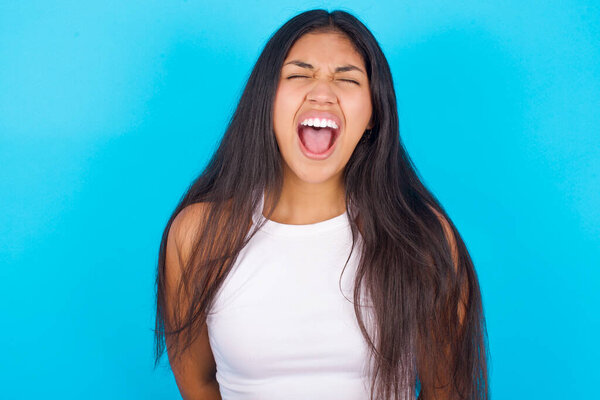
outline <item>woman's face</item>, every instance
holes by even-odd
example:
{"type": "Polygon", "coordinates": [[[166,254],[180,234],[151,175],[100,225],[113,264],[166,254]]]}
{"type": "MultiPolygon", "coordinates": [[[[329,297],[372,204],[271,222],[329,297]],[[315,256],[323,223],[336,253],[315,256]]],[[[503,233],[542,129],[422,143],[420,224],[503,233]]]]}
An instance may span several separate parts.
{"type": "Polygon", "coordinates": [[[287,176],[291,173],[302,181],[309,183],[323,183],[331,180],[339,182],[346,164],[365,130],[370,127],[372,112],[371,95],[364,61],[347,37],[338,33],[309,33],[298,39],[291,49],[283,65],[274,103],[274,131],[284,162],[284,171],[287,176]]]}

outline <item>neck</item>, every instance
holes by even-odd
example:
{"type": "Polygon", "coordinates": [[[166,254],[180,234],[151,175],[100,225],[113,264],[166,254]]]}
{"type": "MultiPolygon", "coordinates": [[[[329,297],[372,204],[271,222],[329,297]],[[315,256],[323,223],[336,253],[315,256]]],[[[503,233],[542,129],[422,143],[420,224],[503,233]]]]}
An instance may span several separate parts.
{"type": "MultiPolygon", "coordinates": [[[[300,225],[316,223],[333,218],[342,214],[346,211],[345,204],[345,193],[341,175],[323,182],[313,183],[303,181],[293,174],[285,174],[283,184],[281,196],[273,212],[269,219],[279,223],[300,225]]],[[[274,200],[270,193],[265,193],[265,201],[264,214],[268,211],[274,200]]]]}

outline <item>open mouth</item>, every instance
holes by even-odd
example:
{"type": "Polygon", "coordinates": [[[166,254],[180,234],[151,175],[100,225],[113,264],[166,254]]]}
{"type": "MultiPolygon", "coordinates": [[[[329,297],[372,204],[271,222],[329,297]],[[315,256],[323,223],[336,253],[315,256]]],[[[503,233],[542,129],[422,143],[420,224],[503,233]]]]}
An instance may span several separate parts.
{"type": "Polygon", "coordinates": [[[311,153],[318,155],[326,153],[334,144],[339,134],[339,129],[332,126],[312,126],[301,124],[299,124],[297,129],[300,140],[305,148],[311,153]]]}

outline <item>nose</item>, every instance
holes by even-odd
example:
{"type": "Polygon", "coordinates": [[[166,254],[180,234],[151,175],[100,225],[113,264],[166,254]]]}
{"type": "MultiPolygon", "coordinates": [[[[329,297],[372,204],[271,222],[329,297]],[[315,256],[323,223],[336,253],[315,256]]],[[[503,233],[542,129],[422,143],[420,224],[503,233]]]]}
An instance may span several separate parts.
{"type": "Polygon", "coordinates": [[[327,105],[334,104],[337,100],[337,96],[333,91],[329,83],[322,80],[318,80],[310,90],[307,95],[307,99],[310,103],[315,104],[322,104],[327,105]]]}

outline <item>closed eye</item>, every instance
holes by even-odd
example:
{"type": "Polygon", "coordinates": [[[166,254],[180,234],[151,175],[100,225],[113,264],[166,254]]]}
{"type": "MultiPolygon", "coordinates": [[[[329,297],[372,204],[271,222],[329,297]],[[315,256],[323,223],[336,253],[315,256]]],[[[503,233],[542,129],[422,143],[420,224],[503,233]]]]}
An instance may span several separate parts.
{"type": "MultiPolygon", "coordinates": [[[[338,81],[354,84],[360,86],[360,84],[358,81],[350,79],[338,79],[338,81]]],[[[289,80],[299,78],[310,78],[309,76],[301,75],[292,75],[285,78],[289,80]]]]}
{"type": "Polygon", "coordinates": [[[344,82],[348,83],[352,83],[360,86],[359,82],[355,81],[356,80],[346,79],[340,79],[338,80],[344,82]]]}

